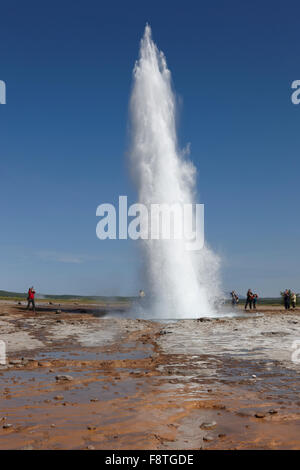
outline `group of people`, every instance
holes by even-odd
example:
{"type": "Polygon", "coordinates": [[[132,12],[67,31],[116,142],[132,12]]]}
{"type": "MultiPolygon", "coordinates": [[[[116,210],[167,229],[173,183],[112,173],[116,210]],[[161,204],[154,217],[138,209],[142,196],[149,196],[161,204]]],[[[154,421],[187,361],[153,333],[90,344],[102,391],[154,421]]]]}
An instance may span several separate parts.
{"type": "Polygon", "coordinates": [[[288,289],[286,289],[283,293],[283,297],[285,309],[287,310],[291,308],[296,308],[297,296],[295,293],[288,289]]]}
{"type": "MultiPolygon", "coordinates": [[[[256,309],[256,306],[258,298],[258,294],[252,292],[251,289],[248,289],[246,296],[245,309],[246,310],[249,305],[249,309],[256,309]]],[[[235,291],[233,291],[230,293],[231,297],[231,301],[233,306],[236,306],[239,302],[239,298],[235,291]]]]}
{"type": "MultiPolygon", "coordinates": [[[[285,309],[287,310],[291,308],[295,309],[296,308],[297,298],[297,294],[296,294],[289,289],[286,289],[285,291],[281,293],[282,297],[283,297],[285,309]]],[[[255,311],[257,303],[258,299],[258,295],[257,294],[252,292],[249,288],[246,295],[245,310],[246,310],[248,306],[251,311],[252,307],[255,311]]],[[[231,301],[233,306],[236,306],[239,302],[239,298],[235,291],[230,292],[231,297],[231,301]]]]}
{"type": "Polygon", "coordinates": [[[258,296],[257,294],[252,292],[251,289],[248,289],[246,297],[245,309],[246,311],[248,304],[251,311],[252,307],[254,308],[252,309],[256,309],[257,299],[258,301],[258,296]]]}
{"type": "MultiPolygon", "coordinates": [[[[256,306],[258,298],[258,294],[252,292],[251,289],[248,289],[246,296],[245,311],[249,305],[249,309],[256,309],[256,306]]],[[[230,293],[231,297],[232,305],[235,306],[239,303],[239,298],[235,291],[233,291],[230,293]]]]}

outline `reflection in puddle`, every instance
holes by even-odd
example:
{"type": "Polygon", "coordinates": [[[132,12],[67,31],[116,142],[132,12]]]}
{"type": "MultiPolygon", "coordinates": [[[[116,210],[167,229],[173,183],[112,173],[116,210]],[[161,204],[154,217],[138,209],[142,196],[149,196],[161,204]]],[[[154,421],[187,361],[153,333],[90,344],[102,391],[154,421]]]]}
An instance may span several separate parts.
{"type": "Polygon", "coordinates": [[[41,353],[37,353],[35,356],[35,360],[70,360],[77,361],[86,360],[91,361],[95,360],[100,361],[125,360],[142,359],[149,357],[153,353],[153,349],[152,344],[144,345],[143,349],[131,349],[133,343],[126,343],[122,345],[122,351],[107,351],[107,352],[91,350],[68,350],[70,351],[63,350],[59,350],[49,351],[41,353]]]}

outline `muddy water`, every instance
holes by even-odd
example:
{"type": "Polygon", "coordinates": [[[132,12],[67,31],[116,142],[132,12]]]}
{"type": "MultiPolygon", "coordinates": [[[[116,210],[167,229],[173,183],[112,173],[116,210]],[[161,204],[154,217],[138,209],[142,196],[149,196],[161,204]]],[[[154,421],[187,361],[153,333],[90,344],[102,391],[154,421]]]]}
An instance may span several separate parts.
{"type": "Polygon", "coordinates": [[[220,449],[245,448],[300,449],[300,365],[291,361],[292,343],[300,338],[300,313],[265,312],[260,316],[206,320],[191,320],[161,323],[123,318],[96,318],[91,315],[66,314],[58,315],[44,311],[34,317],[11,305],[5,305],[5,314],[0,317],[0,338],[6,341],[8,348],[8,364],[0,369],[0,449],[185,449],[220,449]],[[56,380],[59,375],[71,375],[71,380],[56,380]]]}

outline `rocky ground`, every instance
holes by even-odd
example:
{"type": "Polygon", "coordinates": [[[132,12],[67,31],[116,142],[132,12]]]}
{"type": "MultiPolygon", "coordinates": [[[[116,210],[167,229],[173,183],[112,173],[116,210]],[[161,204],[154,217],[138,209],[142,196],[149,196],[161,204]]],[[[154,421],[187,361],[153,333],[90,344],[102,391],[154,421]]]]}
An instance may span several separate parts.
{"type": "Polygon", "coordinates": [[[296,348],[300,348],[300,309],[286,313],[279,307],[259,308],[259,313],[243,314],[236,318],[207,319],[159,322],[126,318],[126,310],[116,317],[109,314],[116,306],[65,304],[41,304],[35,316],[25,311],[24,306],[12,301],[0,303],[0,340],[5,342],[7,349],[7,364],[0,366],[0,449],[300,449],[300,368],[296,348]]]}

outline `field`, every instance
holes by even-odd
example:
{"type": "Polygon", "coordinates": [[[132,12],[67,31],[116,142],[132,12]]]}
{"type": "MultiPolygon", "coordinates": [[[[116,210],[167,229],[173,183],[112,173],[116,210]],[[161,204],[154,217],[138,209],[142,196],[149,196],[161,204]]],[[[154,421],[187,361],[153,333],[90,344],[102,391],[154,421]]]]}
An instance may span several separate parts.
{"type": "Polygon", "coordinates": [[[0,449],[268,449],[300,449],[300,437],[299,364],[293,360],[293,344],[299,339],[300,309],[286,312],[278,305],[260,305],[258,311],[245,314],[241,305],[236,318],[201,319],[162,323],[153,321],[128,318],[128,301],[113,300],[96,303],[62,299],[55,301],[37,300],[37,315],[25,311],[26,301],[0,300],[0,339],[5,342],[7,349],[7,362],[0,367],[1,382],[0,395],[0,449]]]}

